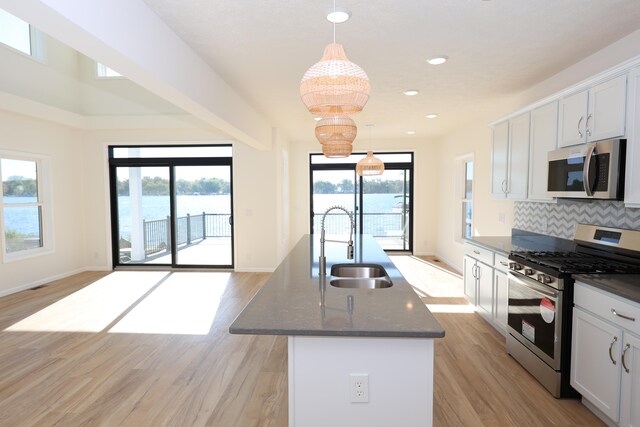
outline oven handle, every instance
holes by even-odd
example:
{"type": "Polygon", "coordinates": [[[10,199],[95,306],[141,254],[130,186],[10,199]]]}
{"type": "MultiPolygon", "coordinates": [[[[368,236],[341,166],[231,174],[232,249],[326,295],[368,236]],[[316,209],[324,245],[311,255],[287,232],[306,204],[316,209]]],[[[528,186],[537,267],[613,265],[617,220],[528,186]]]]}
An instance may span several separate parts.
{"type": "Polygon", "coordinates": [[[585,160],[583,172],[583,186],[587,196],[592,197],[593,194],[589,180],[589,172],[591,164],[592,156],[596,149],[596,144],[590,144],[585,155],[585,160]]]}
{"type": "Polygon", "coordinates": [[[510,271],[509,274],[511,277],[522,285],[538,293],[551,298],[555,301],[558,297],[558,293],[542,288],[543,285],[538,285],[538,283],[532,279],[524,277],[517,276],[517,275],[510,271]]]}

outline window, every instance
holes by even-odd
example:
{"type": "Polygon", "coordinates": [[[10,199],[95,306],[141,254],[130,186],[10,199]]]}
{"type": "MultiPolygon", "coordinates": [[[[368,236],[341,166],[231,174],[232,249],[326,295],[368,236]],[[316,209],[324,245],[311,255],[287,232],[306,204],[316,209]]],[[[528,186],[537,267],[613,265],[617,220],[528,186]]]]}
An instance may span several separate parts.
{"type": "Polygon", "coordinates": [[[6,261],[42,253],[50,245],[47,237],[50,228],[45,216],[48,212],[46,194],[43,190],[43,178],[46,167],[46,159],[40,158],[33,158],[0,153],[0,175],[2,179],[2,197],[0,203],[0,214],[2,229],[2,258],[6,261]]]}
{"type": "Polygon", "coordinates": [[[0,8],[0,42],[17,50],[25,54],[43,60],[43,37],[41,33],[24,21],[5,11],[0,8]]]}
{"type": "Polygon", "coordinates": [[[114,70],[101,63],[96,63],[97,69],[96,67],[98,79],[99,78],[118,78],[123,77],[122,74],[121,74],[114,70]]]}
{"type": "Polygon", "coordinates": [[[460,225],[459,238],[471,238],[473,235],[473,168],[473,155],[467,155],[458,159],[458,165],[457,169],[460,183],[457,193],[459,196],[459,211],[460,225]]]}

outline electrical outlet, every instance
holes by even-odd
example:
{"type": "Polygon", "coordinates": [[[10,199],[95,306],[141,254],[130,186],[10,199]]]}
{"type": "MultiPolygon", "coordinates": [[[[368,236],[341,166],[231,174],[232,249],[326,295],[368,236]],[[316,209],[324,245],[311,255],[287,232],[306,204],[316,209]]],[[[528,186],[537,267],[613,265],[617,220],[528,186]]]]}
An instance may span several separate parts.
{"type": "Polygon", "coordinates": [[[368,374],[350,374],[350,401],[353,403],[369,403],[369,389],[368,374]]]}

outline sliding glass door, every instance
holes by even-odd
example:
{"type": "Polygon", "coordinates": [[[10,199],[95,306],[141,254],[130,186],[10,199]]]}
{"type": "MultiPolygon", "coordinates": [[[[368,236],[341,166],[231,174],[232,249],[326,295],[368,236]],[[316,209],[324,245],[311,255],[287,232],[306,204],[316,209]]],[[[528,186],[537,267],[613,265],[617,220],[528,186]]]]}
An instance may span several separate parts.
{"type": "MultiPolygon", "coordinates": [[[[355,165],[364,155],[354,155],[341,159],[328,159],[321,155],[312,154],[310,160],[311,184],[311,233],[320,233],[320,224],[324,213],[332,206],[339,205],[354,213],[357,233],[372,235],[383,249],[391,251],[412,251],[412,187],[413,155],[408,153],[375,154],[385,162],[385,171],[381,176],[361,177],[355,173],[355,165]]],[[[346,215],[337,209],[329,213],[325,221],[326,233],[348,235],[349,222],[344,219],[346,215]]]]}
{"type": "Polygon", "coordinates": [[[231,147],[226,146],[190,147],[110,147],[110,158],[112,213],[112,234],[114,266],[131,265],[145,265],[179,267],[224,267],[229,268],[233,266],[233,231],[232,222],[231,147]]]}

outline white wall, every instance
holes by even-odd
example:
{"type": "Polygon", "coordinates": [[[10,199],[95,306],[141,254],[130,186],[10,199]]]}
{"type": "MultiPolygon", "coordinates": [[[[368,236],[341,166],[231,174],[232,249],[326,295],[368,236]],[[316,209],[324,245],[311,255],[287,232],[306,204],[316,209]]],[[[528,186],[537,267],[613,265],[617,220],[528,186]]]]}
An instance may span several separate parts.
{"type": "Polygon", "coordinates": [[[7,263],[0,263],[0,296],[37,285],[84,270],[88,264],[86,245],[85,223],[90,220],[85,210],[85,160],[83,146],[83,133],[80,131],[20,115],[0,110],[0,149],[50,156],[53,220],[53,252],[33,258],[7,263]]]}
{"type": "Polygon", "coordinates": [[[437,255],[442,259],[459,270],[462,271],[463,248],[461,242],[457,242],[452,238],[454,228],[458,226],[452,213],[457,206],[455,202],[454,167],[456,157],[466,153],[475,153],[474,187],[474,234],[479,236],[502,235],[510,235],[513,221],[513,202],[490,199],[490,179],[492,135],[490,123],[567,88],[628,60],[640,55],[640,31],[636,31],[628,36],[546,80],[524,91],[505,98],[489,111],[485,111],[480,119],[461,127],[457,132],[447,135],[437,142],[440,148],[438,162],[440,170],[438,176],[438,198],[441,204],[438,209],[438,218],[437,255]],[[501,212],[505,214],[504,224],[497,221],[501,212]]]}

